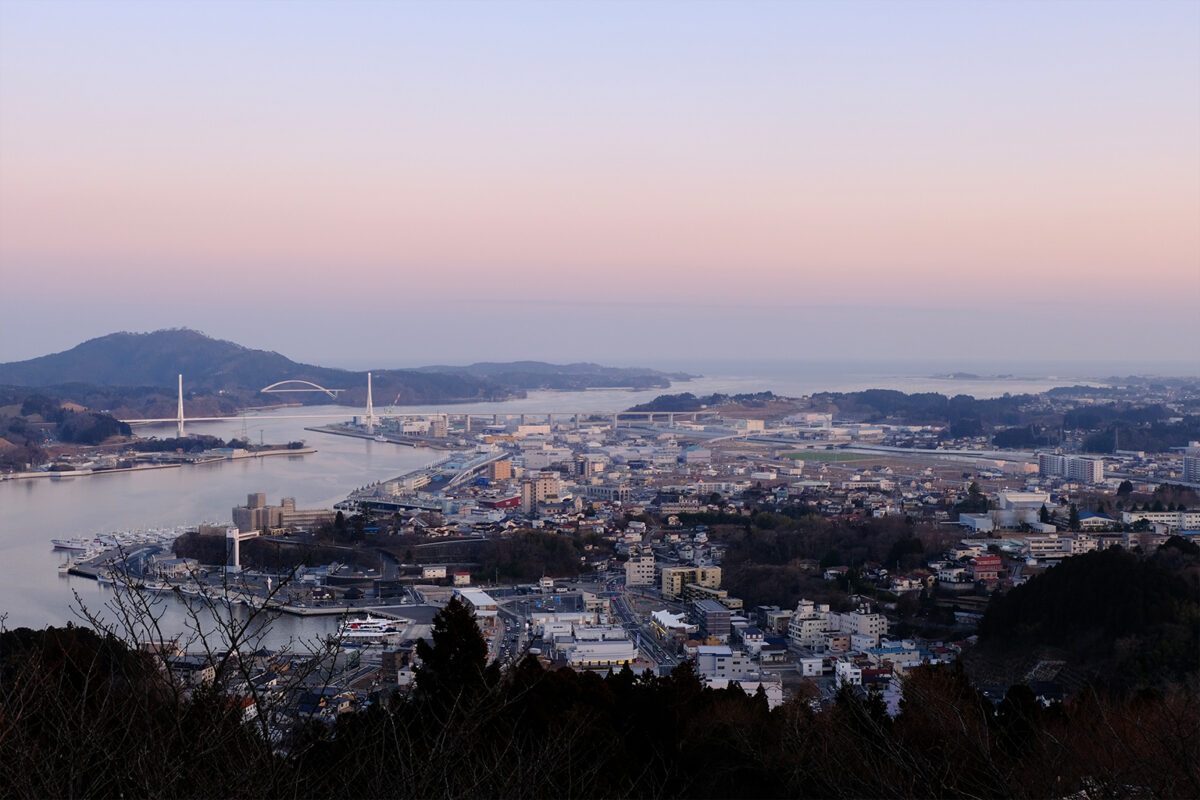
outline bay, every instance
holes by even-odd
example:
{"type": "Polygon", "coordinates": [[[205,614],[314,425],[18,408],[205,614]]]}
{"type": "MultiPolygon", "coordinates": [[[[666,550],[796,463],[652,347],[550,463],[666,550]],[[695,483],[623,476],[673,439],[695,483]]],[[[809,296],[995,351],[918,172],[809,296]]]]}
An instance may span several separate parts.
{"type": "MultiPolygon", "coordinates": [[[[425,466],[444,455],[438,451],[307,431],[304,427],[329,423],[334,420],[298,418],[303,414],[361,414],[365,411],[335,405],[251,412],[240,418],[187,425],[189,432],[278,443],[302,439],[318,453],[223,462],[177,468],[61,479],[0,481],[0,609],[5,627],[39,627],[78,619],[78,597],[91,608],[101,607],[112,598],[109,590],[83,577],[60,577],[56,568],[67,556],[52,549],[51,540],[129,530],[229,522],[232,506],[243,503],[248,493],[265,492],[273,505],[283,497],[295,497],[298,508],[331,507],[355,488],[425,466]]],[[[912,374],[869,372],[830,365],[784,364],[759,374],[739,374],[736,369],[659,389],[635,391],[617,389],[580,392],[536,391],[519,400],[458,405],[376,406],[377,411],[499,414],[544,411],[616,411],[647,401],[665,392],[697,394],[773,391],[790,397],[820,391],[852,391],[870,388],[966,393],[981,397],[1048,389],[1077,381],[1045,378],[1018,380],[949,380],[912,374]]],[[[277,621],[278,636],[300,636],[332,629],[333,621],[284,617],[277,621]]],[[[138,426],[138,435],[174,436],[174,425],[138,426]]],[[[184,620],[178,609],[168,609],[166,620],[177,627],[184,620]]]]}

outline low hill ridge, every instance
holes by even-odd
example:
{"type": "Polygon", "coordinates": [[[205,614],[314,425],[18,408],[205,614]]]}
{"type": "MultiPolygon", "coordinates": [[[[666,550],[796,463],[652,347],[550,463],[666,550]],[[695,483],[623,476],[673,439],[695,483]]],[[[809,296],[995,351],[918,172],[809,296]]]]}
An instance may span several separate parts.
{"type": "MultiPolygon", "coordinates": [[[[0,386],[32,388],[112,389],[117,388],[155,389],[173,394],[178,374],[183,374],[185,393],[220,396],[251,404],[262,401],[261,388],[280,381],[297,379],[344,391],[337,401],[362,406],[366,392],[366,372],[325,367],[293,361],[280,353],[249,348],[234,342],[213,338],[196,330],[181,328],[142,333],[118,332],[88,340],[68,350],[23,361],[0,364],[0,386]]],[[[606,387],[668,387],[672,379],[688,379],[687,374],[672,375],[648,369],[606,367],[595,364],[556,365],[543,362],[526,361],[510,363],[479,363],[464,367],[436,366],[402,370],[373,369],[374,400],[381,405],[500,400],[524,396],[525,391],[535,389],[579,390],[606,387]]],[[[310,403],[330,402],[323,393],[286,396],[289,400],[310,403]]],[[[111,406],[124,405],[114,397],[108,401],[111,406]]]]}
{"type": "Polygon", "coordinates": [[[302,369],[319,369],[296,363],[276,352],[251,349],[233,342],[213,338],[195,330],[183,328],[161,330],[147,333],[119,332],[88,340],[68,350],[23,361],[0,364],[0,384],[20,386],[48,386],[72,383],[84,383],[102,386],[173,386],[179,372],[187,375],[189,382],[205,388],[226,388],[223,384],[253,382],[261,377],[268,383],[285,378],[302,369]]]}

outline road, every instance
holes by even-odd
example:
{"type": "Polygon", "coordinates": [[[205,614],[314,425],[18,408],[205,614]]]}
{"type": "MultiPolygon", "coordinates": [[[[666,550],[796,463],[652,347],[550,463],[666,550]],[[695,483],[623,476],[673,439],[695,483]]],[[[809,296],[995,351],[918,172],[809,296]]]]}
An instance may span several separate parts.
{"type": "Polygon", "coordinates": [[[515,662],[524,656],[529,643],[523,616],[518,612],[511,610],[506,604],[498,604],[500,622],[503,626],[503,631],[497,633],[494,642],[492,657],[498,659],[503,663],[515,662]]]}
{"type": "Polygon", "coordinates": [[[612,603],[614,612],[632,640],[639,642],[639,650],[647,660],[659,667],[675,667],[680,660],[666,651],[662,646],[655,632],[649,622],[640,622],[626,595],[621,592],[612,603]]]}

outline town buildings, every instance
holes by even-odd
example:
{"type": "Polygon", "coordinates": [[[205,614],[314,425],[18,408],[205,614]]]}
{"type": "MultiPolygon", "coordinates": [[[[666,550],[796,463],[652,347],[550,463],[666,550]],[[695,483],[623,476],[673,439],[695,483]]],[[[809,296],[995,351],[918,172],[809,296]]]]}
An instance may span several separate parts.
{"type": "Polygon", "coordinates": [[[1089,484],[1096,484],[1104,482],[1104,464],[1103,459],[1072,456],[1055,453],[1038,453],[1038,472],[1041,477],[1058,477],[1077,482],[1089,484]]]}
{"type": "Polygon", "coordinates": [[[267,506],[265,493],[252,493],[247,496],[247,503],[243,506],[237,506],[232,509],[233,522],[241,532],[245,532],[281,528],[310,528],[320,524],[333,522],[335,516],[334,512],[326,509],[312,509],[308,510],[296,509],[294,498],[283,498],[279,506],[267,506]]]}

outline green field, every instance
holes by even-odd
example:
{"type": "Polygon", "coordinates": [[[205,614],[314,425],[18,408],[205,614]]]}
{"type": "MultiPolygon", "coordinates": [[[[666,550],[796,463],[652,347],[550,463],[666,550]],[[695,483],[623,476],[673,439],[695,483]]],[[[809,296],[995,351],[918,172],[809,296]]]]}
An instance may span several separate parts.
{"type": "Polygon", "coordinates": [[[783,453],[782,457],[795,460],[823,462],[836,462],[866,460],[871,458],[870,454],[854,453],[847,453],[839,451],[813,450],[805,450],[783,453]]]}

